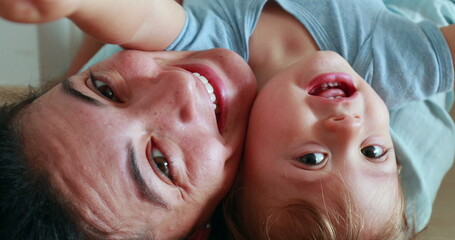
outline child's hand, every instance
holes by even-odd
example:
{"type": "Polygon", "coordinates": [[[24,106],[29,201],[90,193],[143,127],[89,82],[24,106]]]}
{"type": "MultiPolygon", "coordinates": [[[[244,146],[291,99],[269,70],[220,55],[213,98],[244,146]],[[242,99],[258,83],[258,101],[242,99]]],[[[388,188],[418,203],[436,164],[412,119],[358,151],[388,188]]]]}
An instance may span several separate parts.
{"type": "Polygon", "coordinates": [[[0,0],[0,16],[6,19],[17,22],[30,23],[36,23],[47,22],[61,18],[69,16],[77,10],[81,5],[83,0],[0,0]]]}

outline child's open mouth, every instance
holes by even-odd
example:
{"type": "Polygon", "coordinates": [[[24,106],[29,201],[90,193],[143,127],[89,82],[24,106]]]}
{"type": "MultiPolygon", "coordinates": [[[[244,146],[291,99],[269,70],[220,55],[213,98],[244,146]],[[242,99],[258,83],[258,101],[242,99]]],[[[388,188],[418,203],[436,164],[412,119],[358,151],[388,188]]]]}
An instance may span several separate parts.
{"type": "Polygon", "coordinates": [[[313,79],[310,83],[307,89],[308,94],[315,96],[331,99],[349,98],[357,91],[353,83],[352,78],[348,74],[342,73],[328,73],[317,76],[314,80],[313,79]]]}

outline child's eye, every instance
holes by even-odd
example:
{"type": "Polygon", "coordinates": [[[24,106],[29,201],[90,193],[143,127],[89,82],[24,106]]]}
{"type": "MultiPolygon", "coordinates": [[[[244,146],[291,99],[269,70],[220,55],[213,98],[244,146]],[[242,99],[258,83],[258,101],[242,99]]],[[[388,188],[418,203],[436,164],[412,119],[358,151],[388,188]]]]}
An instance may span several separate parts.
{"type": "Polygon", "coordinates": [[[104,82],[96,79],[93,75],[94,74],[90,73],[90,80],[95,89],[103,96],[108,99],[112,101],[118,101],[115,95],[113,90],[104,82]]]}
{"type": "Polygon", "coordinates": [[[164,175],[169,178],[170,171],[169,170],[169,163],[160,151],[156,149],[153,149],[152,154],[152,159],[160,172],[164,175]]]}
{"type": "Polygon", "coordinates": [[[297,159],[300,163],[310,166],[316,166],[324,164],[327,157],[326,154],[322,153],[309,153],[302,156],[297,159]]]}
{"type": "Polygon", "coordinates": [[[361,149],[362,154],[366,157],[372,159],[376,159],[381,157],[385,155],[386,151],[381,147],[377,145],[370,145],[372,146],[368,146],[361,149]]]}

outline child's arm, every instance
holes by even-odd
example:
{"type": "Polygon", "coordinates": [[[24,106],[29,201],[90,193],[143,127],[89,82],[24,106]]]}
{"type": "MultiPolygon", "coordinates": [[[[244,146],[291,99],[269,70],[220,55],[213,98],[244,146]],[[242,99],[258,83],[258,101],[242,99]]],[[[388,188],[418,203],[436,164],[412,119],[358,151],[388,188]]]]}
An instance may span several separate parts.
{"type": "Polygon", "coordinates": [[[103,42],[114,44],[118,44],[126,48],[131,48],[143,50],[161,50],[167,47],[178,35],[184,24],[185,18],[185,14],[183,9],[175,0],[19,0],[0,0],[0,16],[16,22],[37,23],[50,21],[65,17],[70,19],[85,32],[95,38],[103,42]]]}
{"type": "MultiPolygon", "coordinates": [[[[452,57],[453,65],[455,69],[455,25],[448,25],[450,26],[443,27],[440,29],[444,36],[448,44],[452,57]]],[[[455,83],[454,85],[454,90],[455,88],[455,83]]]]}

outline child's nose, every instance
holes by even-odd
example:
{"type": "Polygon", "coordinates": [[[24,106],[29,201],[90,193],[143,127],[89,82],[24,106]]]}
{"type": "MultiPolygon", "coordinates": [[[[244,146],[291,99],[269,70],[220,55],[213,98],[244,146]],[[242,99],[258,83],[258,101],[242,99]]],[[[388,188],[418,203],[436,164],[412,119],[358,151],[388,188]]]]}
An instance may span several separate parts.
{"type": "Polygon", "coordinates": [[[347,139],[351,137],[354,137],[358,135],[361,128],[363,122],[363,118],[359,115],[338,115],[330,117],[324,120],[324,126],[326,129],[328,131],[339,137],[347,139]]]}

